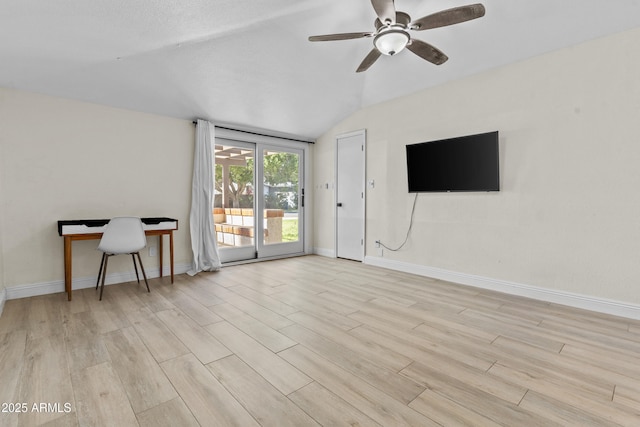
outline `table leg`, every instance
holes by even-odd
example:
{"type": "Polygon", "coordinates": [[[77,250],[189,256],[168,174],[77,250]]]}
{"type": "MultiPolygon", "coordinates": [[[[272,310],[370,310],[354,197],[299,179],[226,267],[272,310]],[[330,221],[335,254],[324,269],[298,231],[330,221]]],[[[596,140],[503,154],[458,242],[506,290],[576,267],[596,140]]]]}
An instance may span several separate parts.
{"type": "Polygon", "coordinates": [[[173,234],[173,230],[171,230],[169,234],[170,238],[170,267],[171,279],[171,283],[174,283],[174,251],[173,234]]]}
{"type": "Polygon", "coordinates": [[[72,301],[72,241],[70,236],[64,236],[64,262],[65,284],[65,291],[68,295],[68,301],[72,301]]]}
{"type": "Polygon", "coordinates": [[[163,235],[159,233],[158,237],[159,241],[159,266],[160,270],[159,277],[162,278],[163,276],[163,254],[164,256],[163,247],[163,235]]]}

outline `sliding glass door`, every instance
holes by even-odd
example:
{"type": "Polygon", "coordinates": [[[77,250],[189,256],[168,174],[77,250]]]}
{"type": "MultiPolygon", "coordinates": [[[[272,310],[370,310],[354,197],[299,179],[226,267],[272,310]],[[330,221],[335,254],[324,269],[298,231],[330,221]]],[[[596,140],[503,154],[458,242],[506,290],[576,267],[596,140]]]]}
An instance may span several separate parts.
{"type": "Polygon", "coordinates": [[[215,196],[213,213],[216,236],[222,263],[261,258],[276,257],[303,252],[304,191],[303,182],[303,150],[260,144],[241,142],[216,138],[215,151],[215,196]]]}
{"type": "Polygon", "coordinates": [[[255,151],[255,145],[233,141],[216,140],[215,149],[215,191],[213,215],[215,232],[222,263],[227,262],[255,258],[256,254],[255,233],[255,151]]]}
{"type": "Polygon", "coordinates": [[[258,173],[261,179],[262,187],[258,203],[263,221],[264,232],[258,246],[258,252],[261,257],[268,257],[303,252],[303,223],[304,217],[302,213],[304,190],[301,184],[303,180],[302,168],[303,158],[301,150],[264,146],[260,148],[258,173]]]}

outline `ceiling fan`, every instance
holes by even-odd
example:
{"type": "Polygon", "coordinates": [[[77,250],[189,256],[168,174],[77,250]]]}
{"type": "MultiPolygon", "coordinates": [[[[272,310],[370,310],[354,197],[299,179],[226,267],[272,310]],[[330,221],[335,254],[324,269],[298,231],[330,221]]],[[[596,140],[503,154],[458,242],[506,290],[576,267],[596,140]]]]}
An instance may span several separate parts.
{"type": "Polygon", "coordinates": [[[374,32],[363,32],[345,33],[311,36],[308,40],[313,42],[322,41],[332,41],[373,37],[374,47],[359,66],[356,72],[366,71],[382,54],[392,56],[406,48],[420,57],[436,65],[440,65],[447,61],[448,57],[441,51],[433,46],[423,41],[411,38],[409,30],[420,31],[452,25],[479,18],[485,15],[485,8],[481,3],[457,7],[434,13],[413,21],[407,13],[396,11],[394,0],[370,0],[377,15],[374,24],[376,28],[374,32]]]}

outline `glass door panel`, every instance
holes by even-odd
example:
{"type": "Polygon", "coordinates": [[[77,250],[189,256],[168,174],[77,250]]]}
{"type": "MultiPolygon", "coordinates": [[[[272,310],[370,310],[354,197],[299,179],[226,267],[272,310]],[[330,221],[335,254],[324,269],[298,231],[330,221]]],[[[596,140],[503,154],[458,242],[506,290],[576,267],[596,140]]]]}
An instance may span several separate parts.
{"type": "Polygon", "coordinates": [[[256,258],[255,195],[255,145],[217,139],[215,146],[215,191],[213,215],[217,242],[222,263],[256,258]]]}
{"type": "Polygon", "coordinates": [[[303,251],[303,217],[302,213],[304,192],[301,184],[303,180],[303,154],[302,150],[262,146],[260,150],[260,166],[257,171],[261,176],[262,188],[259,204],[262,214],[262,231],[258,246],[259,257],[264,257],[291,254],[303,251]]]}

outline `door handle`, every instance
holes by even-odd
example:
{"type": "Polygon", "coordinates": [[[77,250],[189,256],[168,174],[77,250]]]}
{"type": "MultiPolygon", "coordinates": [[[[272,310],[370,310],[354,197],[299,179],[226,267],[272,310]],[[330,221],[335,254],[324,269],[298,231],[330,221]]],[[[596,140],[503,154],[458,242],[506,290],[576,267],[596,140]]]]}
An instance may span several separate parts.
{"type": "Polygon", "coordinates": [[[340,202],[338,202],[337,205],[337,207],[341,207],[344,205],[340,202]]]}

